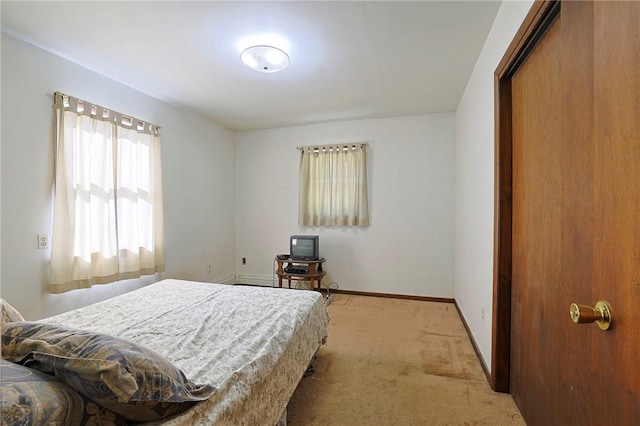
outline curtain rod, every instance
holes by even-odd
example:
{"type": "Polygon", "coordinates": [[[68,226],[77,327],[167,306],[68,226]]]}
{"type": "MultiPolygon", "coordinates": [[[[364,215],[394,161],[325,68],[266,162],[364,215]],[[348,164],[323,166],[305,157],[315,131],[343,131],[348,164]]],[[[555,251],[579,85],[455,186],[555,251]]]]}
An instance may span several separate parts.
{"type": "Polygon", "coordinates": [[[369,144],[366,142],[360,142],[356,143],[343,143],[324,145],[314,146],[316,145],[306,146],[300,146],[295,148],[302,151],[307,150],[312,150],[316,151],[336,148],[337,147],[342,147],[342,150],[347,150],[351,148],[354,149],[359,147],[362,148],[366,148],[369,144]]]}
{"type": "Polygon", "coordinates": [[[126,128],[135,129],[142,132],[157,134],[161,127],[145,120],[139,119],[130,115],[121,113],[116,111],[64,93],[57,91],[54,94],[54,106],[63,109],[95,118],[107,121],[112,121],[118,125],[126,128]]]}

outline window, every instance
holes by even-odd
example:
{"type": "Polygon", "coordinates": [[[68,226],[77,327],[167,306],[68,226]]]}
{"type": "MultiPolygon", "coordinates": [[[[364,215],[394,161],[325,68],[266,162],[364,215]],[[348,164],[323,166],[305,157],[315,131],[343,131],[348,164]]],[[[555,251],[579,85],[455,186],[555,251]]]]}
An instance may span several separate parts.
{"type": "Polygon", "coordinates": [[[368,212],[368,203],[366,161],[366,144],[355,144],[357,145],[339,146],[307,147],[300,148],[301,154],[299,172],[299,225],[368,226],[369,221],[368,212]]]}
{"type": "Polygon", "coordinates": [[[57,293],[164,271],[164,248],[160,140],[157,126],[135,119],[57,92],[54,100],[55,118],[55,195],[49,292],[57,293]]]}

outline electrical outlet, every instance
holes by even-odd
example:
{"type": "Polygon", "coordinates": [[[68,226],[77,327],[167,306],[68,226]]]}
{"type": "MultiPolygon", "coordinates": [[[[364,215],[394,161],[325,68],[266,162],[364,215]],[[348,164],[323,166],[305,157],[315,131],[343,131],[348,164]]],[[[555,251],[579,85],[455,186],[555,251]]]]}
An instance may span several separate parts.
{"type": "Polygon", "coordinates": [[[48,247],[48,235],[45,233],[41,234],[37,234],[38,242],[38,249],[47,249],[48,247]]]}
{"type": "Polygon", "coordinates": [[[209,274],[210,273],[212,272],[212,266],[213,265],[209,264],[207,269],[209,274]]]}
{"type": "Polygon", "coordinates": [[[242,257],[242,265],[246,265],[246,257],[242,257]]]}

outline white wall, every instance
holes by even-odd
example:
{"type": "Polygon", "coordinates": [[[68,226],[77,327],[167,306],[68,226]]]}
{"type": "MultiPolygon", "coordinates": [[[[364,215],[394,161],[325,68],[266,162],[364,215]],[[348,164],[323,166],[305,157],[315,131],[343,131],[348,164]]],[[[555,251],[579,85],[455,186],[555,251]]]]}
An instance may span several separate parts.
{"type": "Polygon", "coordinates": [[[100,300],[158,280],[158,276],[55,295],[46,293],[49,250],[36,250],[36,233],[50,232],[53,159],[51,136],[52,92],[59,90],[162,125],[165,225],[167,249],[167,271],[161,276],[208,281],[230,281],[234,272],[240,273],[240,281],[271,284],[273,255],[288,251],[288,236],[295,233],[321,234],[321,252],[327,259],[328,278],[348,290],[456,298],[487,365],[491,363],[494,148],[493,72],[532,3],[528,1],[504,1],[455,115],[447,114],[332,123],[236,134],[235,156],[232,132],[2,33],[1,156],[1,196],[0,293],[29,318],[40,318],[100,300]],[[297,145],[368,141],[371,225],[367,228],[302,228],[297,225],[297,145]],[[453,286],[455,225],[455,292],[453,286]],[[247,257],[247,266],[240,265],[240,257],[247,257]],[[209,263],[214,272],[207,273],[209,263]]]}
{"type": "Polygon", "coordinates": [[[341,289],[370,292],[453,298],[454,216],[454,113],[342,122],[237,133],[235,182],[236,194],[236,268],[239,282],[271,285],[273,261],[276,254],[289,252],[289,235],[302,233],[320,235],[320,252],[327,260],[325,266],[328,275],[322,283],[337,282],[341,289]],[[297,222],[298,166],[299,156],[296,146],[367,141],[370,227],[299,227],[297,222]],[[242,257],[247,257],[247,265],[239,264],[242,257]]]}
{"type": "Polygon", "coordinates": [[[233,277],[234,237],[234,156],[233,133],[191,113],[174,107],[3,33],[1,43],[2,78],[1,121],[1,192],[2,200],[1,223],[1,295],[31,320],[71,309],[129,291],[162,278],[180,278],[204,281],[222,281],[233,277]],[[52,121],[52,93],[57,90],[161,125],[166,251],[166,272],[158,275],[54,295],[47,294],[49,250],[36,250],[36,233],[46,232],[51,236],[53,164],[52,121]],[[210,263],[213,269],[211,273],[206,272],[210,263]]]}
{"type": "Polygon", "coordinates": [[[456,167],[455,298],[488,367],[491,365],[492,301],[493,289],[493,229],[494,207],[494,72],[497,66],[531,6],[532,1],[504,1],[501,7],[456,112],[456,167]]]}

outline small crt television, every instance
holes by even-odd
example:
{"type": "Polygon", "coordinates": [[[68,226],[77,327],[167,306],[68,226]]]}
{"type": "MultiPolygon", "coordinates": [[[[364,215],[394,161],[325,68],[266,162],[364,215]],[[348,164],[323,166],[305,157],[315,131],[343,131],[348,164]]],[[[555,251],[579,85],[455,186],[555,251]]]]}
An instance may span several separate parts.
{"type": "Polygon", "coordinates": [[[319,260],[319,235],[292,235],[290,238],[290,258],[293,260],[319,260]]]}

